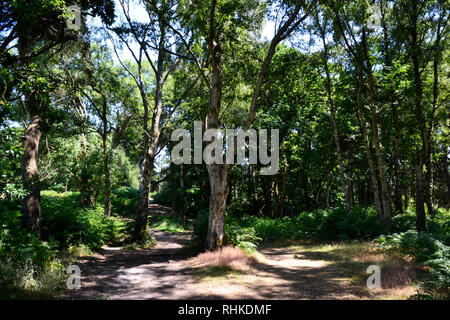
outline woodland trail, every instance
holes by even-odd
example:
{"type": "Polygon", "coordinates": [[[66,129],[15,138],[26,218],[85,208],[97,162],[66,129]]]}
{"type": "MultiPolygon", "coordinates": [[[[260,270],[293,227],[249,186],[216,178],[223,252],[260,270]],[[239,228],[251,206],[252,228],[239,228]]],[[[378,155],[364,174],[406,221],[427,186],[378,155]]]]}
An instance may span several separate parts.
{"type": "MultiPolygon", "coordinates": [[[[80,257],[76,263],[82,271],[81,290],[67,290],[58,298],[63,299],[138,299],[302,299],[368,299],[373,298],[366,289],[354,285],[341,274],[335,265],[327,263],[321,258],[307,252],[295,256],[285,248],[271,245],[260,248],[260,252],[263,256],[263,262],[257,262],[247,273],[225,273],[218,276],[199,275],[193,268],[192,264],[182,248],[190,239],[190,233],[171,233],[153,230],[158,245],[150,249],[129,251],[118,247],[105,247],[92,256],[80,257]]],[[[170,214],[169,208],[151,203],[150,208],[152,214],[170,214]]]]}

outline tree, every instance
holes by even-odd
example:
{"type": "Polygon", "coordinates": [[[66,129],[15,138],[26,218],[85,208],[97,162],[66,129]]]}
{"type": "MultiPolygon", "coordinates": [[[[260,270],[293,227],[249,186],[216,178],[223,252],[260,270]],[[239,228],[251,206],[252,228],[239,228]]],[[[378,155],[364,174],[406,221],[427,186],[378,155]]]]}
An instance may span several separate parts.
{"type": "Polygon", "coordinates": [[[324,14],[322,17],[322,23],[321,18],[316,10],[314,15],[315,23],[317,29],[318,29],[320,37],[322,41],[323,47],[323,66],[325,70],[326,79],[325,80],[325,85],[327,90],[328,102],[331,115],[330,115],[333,128],[334,138],[337,153],[342,187],[344,192],[346,209],[347,214],[351,214],[351,202],[349,188],[344,166],[343,160],[343,156],[341,148],[341,144],[339,140],[339,130],[336,119],[336,114],[333,96],[332,87],[332,82],[329,67],[329,52],[328,45],[326,39],[328,19],[324,14]]]}
{"type": "MultiPolygon", "coordinates": [[[[206,119],[206,129],[219,129],[221,124],[220,118],[223,90],[223,56],[230,40],[234,38],[232,34],[239,34],[239,30],[254,30],[260,20],[258,3],[245,3],[241,1],[221,1],[214,0],[193,4],[185,3],[184,12],[195,13],[188,20],[196,27],[195,31],[205,42],[208,57],[210,61],[210,77],[203,77],[209,89],[209,98],[208,113],[206,119]]],[[[269,46],[259,70],[254,86],[247,119],[243,126],[243,130],[247,131],[255,120],[258,106],[258,100],[265,77],[278,44],[296,30],[300,23],[306,19],[315,4],[314,2],[306,4],[302,1],[298,1],[291,8],[288,3],[281,2],[277,3],[284,12],[286,19],[281,22],[269,46]],[[304,13],[300,14],[303,8],[304,13]]],[[[212,250],[222,245],[223,241],[224,219],[227,197],[229,189],[227,184],[229,165],[217,163],[207,164],[210,182],[211,194],[209,209],[209,221],[206,248],[212,250]]],[[[216,137],[211,139],[211,144],[215,142],[216,137]]]]}
{"type": "MultiPolygon", "coordinates": [[[[7,35],[1,38],[0,51],[0,60],[3,68],[17,68],[19,72],[15,74],[16,82],[28,82],[28,86],[23,86],[21,91],[24,96],[24,106],[28,112],[29,123],[25,129],[23,140],[22,177],[24,189],[29,190],[22,203],[22,214],[24,226],[40,236],[40,188],[38,168],[38,162],[39,144],[41,136],[40,126],[44,109],[48,107],[48,94],[49,88],[44,79],[34,76],[32,81],[26,81],[27,77],[32,76],[28,72],[31,62],[38,57],[48,53],[56,47],[76,38],[74,32],[66,29],[66,21],[68,17],[67,5],[58,1],[48,0],[39,0],[37,1],[10,1],[2,3],[1,12],[7,16],[0,26],[2,33],[7,35]]],[[[113,20],[111,9],[112,3],[108,0],[98,1],[83,1],[83,8],[91,8],[94,15],[99,14],[108,24],[113,20]],[[102,13],[101,9],[109,9],[102,13]]]]}
{"type": "Polygon", "coordinates": [[[335,23],[337,26],[337,33],[338,37],[343,39],[344,45],[349,54],[351,54],[360,69],[366,74],[368,88],[370,115],[370,121],[372,129],[372,140],[375,151],[378,168],[378,177],[381,188],[381,199],[383,212],[378,215],[388,222],[392,215],[392,205],[390,193],[386,175],[386,168],[379,136],[379,127],[377,113],[375,79],[367,39],[367,22],[368,18],[367,5],[359,3],[344,5],[333,4],[333,9],[335,13],[335,23]],[[358,27],[360,42],[358,42],[352,23],[356,23],[358,27]]]}
{"type": "MultiPolygon", "coordinates": [[[[142,131],[143,129],[143,156],[140,186],[140,198],[133,236],[134,241],[142,241],[148,231],[147,227],[148,213],[148,204],[155,157],[157,157],[160,138],[163,131],[175,110],[182,103],[184,95],[192,86],[187,87],[176,104],[170,109],[164,117],[165,105],[163,98],[165,84],[178,65],[181,55],[170,50],[169,41],[172,36],[176,36],[174,30],[171,26],[177,13],[173,8],[176,1],[143,1],[150,23],[142,24],[132,21],[129,10],[129,1],[119,0],[126,21],[124,25],[112,29],[121,42],[125,45],[132,55],[137,67],[137,72],[133,72],[120,58],[115,47],[115,52],[121,64],[134,80],[139,90],[144,110],[142,131]],[[144,60],[150,65],[154,75],[154,88],[149,93],[143,78],[143,66],[144,60]],[[130,44],[132,40],[139,45],[138,53],[134,51],[130,44]],[[153,97],[154,105],[150,106],[150,93],[153,97]],[[156,59],[152,58],[151,52],[156,53],[156,59]],[[150,129],[147,125],[151,119],[150,129]]],[[[197,82],[196,78],[193,83],[197,82]]]]}

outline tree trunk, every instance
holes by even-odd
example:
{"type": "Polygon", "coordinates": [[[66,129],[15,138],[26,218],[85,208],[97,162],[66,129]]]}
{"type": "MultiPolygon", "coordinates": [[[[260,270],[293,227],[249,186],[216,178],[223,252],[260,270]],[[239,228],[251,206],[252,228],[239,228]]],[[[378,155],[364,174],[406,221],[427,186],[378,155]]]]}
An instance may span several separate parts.
{"type": "Polygon", "coordinates": [[[145,238],[145,234],[147,230],[149,202],[149,196],[151,184],[151,180],[153,168],[153,159],[149,155],[147,151],[142,166],[143,168],[141,176],[140,189],[140,194],[139,198],[138,209],[133,235],[133,240],[139,242],[145,238]]]}
{"type": "Polygon", "coordinates": [[[272,176],[263,176],[259,175],[260,179],[261,186],[263,193],[264,202],[263,213],[266,216],[271,216],[272,214],[272,192],[271,188],[272,182],[272,176]]]}
{"type": "MultiPolygon", "coordinates": [[[[227,185],[228,165],[224,164],[215,164],[208,164],[207,168],[209,176],[211,191],[209,213],[209,222],[206,243],[206,249],[211,251],[223,245],[224,221],[228,189],[227,185]]],[[[210,95],[207,119],[207,125],[206,129],[219,129],[219,115],[221,107],[222,91],[222,50],[221,43],[224,35],[220,32],[217,36],[214,23],[215,19],[216,2],[213,1],[210,12],[210,27],[208,39],[208,48],[211,59],[212,72],[210,86],[210,95]]]]}
{"type": "Polygon", "coordinates": [[[414,1],[412,11],[410,24],[411,32],[411,44],[412,58],[415,92],[415,112],[421,138],[422,146],[417,150],[415,172],[416,170],[416,203],[417,231],[426,231],[426,220],[424,207],[424,203],[429,194],[428,186],[425,185],[424,180],[423,167],[428,148],[428,144],[425,125],[426,127],[422,104],[422,95],[423,93],[419,67],[419,50],[417,40],[417,20],[418,14],[417,1],[414,1]]]}
{"type": "MultiPolygon", "coordinates": [[[[388,93],[391,98],[391,108],[393,117],[394,131],[393,151],[394,173],[394,200],[395,214],[400,214],[403,212],[402,207],[401,190],[402,186],[401,186],[399,165],[400,157],[400,127],[395,91],[391,87],[388,93]]],[[[389,32],[387,23],[386,23],[384,7],[383,1],[380,1],[381,17],[381,21],[383,29],[384,45],[384,57],[385,65],[389,73],[392,66],[392,61],[390,53],[389,43],[389,32]]]]}
{"type": "Polygon", "coordinates": [[[422,165],[418,164],[416,164],[415,173],[416,171],[416,195],[415,199],[416,209],[416,226],[418,231],[426,231],[427,227],[426,226],[426,219],[424,207],[424,201],[423,182],[423,178],[422,165]]]}
{"type": "Polygon", "coordinates": [[[209,221],[206,247],[209,251],[214,249],[222,246],[224,233],[224,222],[227,194],[228,194],[227,179],[228,169],[226,165],[217,164],[207,165],[210,180],[211,194],[209,212],[209,221]]]}
{"type": "Polygon", "coordinates": [[[145,153],[142,167],[140,189],[140,197],[134,231],[133,238],[136,241],[142,241],[147,230],[148,214],[148,208],[150,197],[151,180],[154,166],[154,160],[159,142],[160,134],[160,121],[163,108],[163,101],[164,71],[165,55],[166,27],[165,22],[160,21],[160,34],[157,64],[155,75],[156,80],[154,96],[155,105],[153,111],[150,136],[147,131],[148,109],[147,97],[144,92],[143,83],[142,81],[140,89],[144,105],[144,151],[145,153]]]}
{"type": "Polygon", "coordinates": [[[180,222],[183,227],[185,226],[185,190],[184,171],[184,165],[182,162],[180,165],[179,179],[180,185],[180,197],[179,212],[180,222]]]}
{"type": "Polygon", "coordinates": [[[425,179],[426,183],[427,198],[426,201],[428,209],[429,214],[433,219],[435,216],[435,212],[433,206],[433,183],[433,168],[432,164],[433,150],[432,146],[433,144],[433,138],[432,133],[434,128],[435,116],[436,111],[438,107],[439,93],[439,78],[440,48],[440,44],[442,36],[441,20],[439,20],[436,32],[436,40],[434,45],[433,70],[433,98],[432,111],[430,117],[430,124],[426,133],[428,143],[428,147],[426,151],[425,161],[426,171],[426,175],[425,179]]]}
{"type": "Polygon", "coordinates": [[[400,140],[400,133],[398,111],[394,101],[391,105],[393,114],[394,128],[394,152],[393,156],[394,166],[394,200],[395,214],[403,214],[401,195],[402,197],[402,188],[400,176],[399,160],[400,140]]]}
{"type": "Polygon", "coordinates": [[[283,159],[284,157],[283,163],[284,161],[284,167],[282,177],[282,187],[279,207],[279,215],[280,217],[284,217],[285,213],[285,208],[287,188],[287,168],[288,166],[286,157],[283,152],[283,159]]]}
{"type": "MultiPolygon", "coordinates": [[[[22,174],[22,178],[23,186],[27,193],[22,202],[22,207],[21,211],[22,215],[22,224],[26,229],[31,231],[37,235],[39,239],[41,235],[40,222],[41,215],[40,212],[40,185],[38,167],[38,153],[41,134],[39,128],[41,120],[40,116],[36,114],[31,114],[31,123],[25,130],[23,138],[22,174]]],[[[31,97],[28,101],[31,104],[36,103],[35,98],[31,97]]]]}
{"type": "Polygon", "coordinates": [[[443,174],[442,176],[447,188],[447,192],[446,193],[444,192],[446,195],[446,202],[445,206],[448,208],[450,205],[450,178],[449,169],[448,165],[447,154],[444,154],[441,158],[441,162],[442,166],[443,174]]]}
{"type": "Polygon", "coordinates": [[[87,139],[85,133],[81,133],[81,139],[82,154],[81,152],[82,165],[79,183],[81,184],[79,185],[80,193],[80,202],[82,207],[88,207],[92,205],[91,197],[92,195],[92,188],[89,180],[89,170],[87,162],[87,154],[88,148],[87,139]]]}
{"type": "MultiPolygon", "coordinates": [[[[38,167],[39,147],[40,139],[42,134],[40,130],[41,118],[41,105],[42,101],[38,98],[39,93],[28,93],[25,94],[25,104],[31,123],[26,128],[22,140],[23,152],[21,165],[22,175],[22,181],[23,187],[27,192],[22,201],[21,212],[22,216],[21,218],[22,226],[34,233],[39,239],[41,236],[41,230],[40,189],[40,183],[38,167]]],[[[28,35],[21,35],[18,40],[18,45],[20,64],[26,66],[28,63],[27,55],[31,49],[28,35]]]]}
{"type": "Polygon", "coordinates": [[[383,211],[381,202],[378,191],[379,189],[377,180],[377,176],[375,166],[371,155],[369,138],[367,133],[366,124],[362,108],[361,93],[362,95],[362,70],[359,73],[359,81],[357,93],[357,100],[358,116],[360,123],[360,127],[364,142],[364,145],[371,175],[372,188],[375,206],[379,220],[383,220],[383,211]]]}
{"type": "MultiPolygon", "coordinates": [[[[110,172],[109,158],[108,154],[107,145],[107,138],[104,133],[102,137],[103,143],[104,177],[104,216],[108,218],[110,217],[111,213],[111,199],[110,197],[111,193],[110,172]]],[[[106,122],[104,125],[106,126],[106,122]]]]}
{"type": "Polygon", "coordinates": [[[369,98],[370,100],[369,105],[371,113],[371,119],[373,142],[377,159],[378,168],[381,187],[382,194],[383,214],[383,218],[385,221],[389,221],[392,215],[392,204],[388,186],[387,181],[385,175],[385,167],[383,157],[379,140],[377,116],[375,98],[375,84],[372,71],[372,66],[370,62],[370,58],[368,54],[365,32],[365,28],[363,26],[362,37],[362,45],[365,59],[369,93],[369,98]]]}
{"type": "Polygon", "coordinates": [[[351,213],[351,202],[348,183],[343,162],[343,155],[339,138],[339,131],[336,119],[336,113],[335,109],[333,96],[332,91],[332,85],[330,73],[328,66],[328,49],[325,38],[325,31],[320,25],[318,21],[317,22],[318,26],[320,30],[323,46],[324,47],[323,62],[326,75],[326,85],[328,100],[330,111],[330,115],[333,128],[334,139],[337,153],[341,183],[344,194],[345,199],[346,213],[349,214],[351,213]]]}

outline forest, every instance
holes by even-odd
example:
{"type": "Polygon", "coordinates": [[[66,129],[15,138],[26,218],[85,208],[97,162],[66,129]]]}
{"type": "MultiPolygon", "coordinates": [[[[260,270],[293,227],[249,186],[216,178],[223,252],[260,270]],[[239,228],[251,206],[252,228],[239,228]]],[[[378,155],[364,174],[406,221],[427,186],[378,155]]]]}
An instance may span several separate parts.
{"type": "Polygon", "coordinates": [[[0,299],[282,299],[445,300],[450,298],[450,109],[449,98],[450,52],[448,43],[450,0],[1,0],[0,5],[0,299]],[[228,129],[238,134],[224,137],[228,129]]]}

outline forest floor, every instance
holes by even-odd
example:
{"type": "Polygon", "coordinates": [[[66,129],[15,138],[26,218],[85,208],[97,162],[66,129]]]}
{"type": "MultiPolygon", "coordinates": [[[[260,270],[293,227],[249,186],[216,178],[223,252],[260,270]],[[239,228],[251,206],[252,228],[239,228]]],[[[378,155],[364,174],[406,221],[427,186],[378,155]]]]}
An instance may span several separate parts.
{"type": "MultiPolygon", "coordinates": [[[[153,229],[153,234],[157,241],[157,245],[151,249],[129,250],[119,247],[104,247],[93,255],[82,257],[75,263],[80,267],[82,275],[81,290],[67,290],[58,298],[63,299],[229,299],[405,299],[416,292],[409,280],[416,271],[416,266],[407,261],[377,253],[372,254],[362,249],[361,244],[339,245],[266,244],[259,248],[259,252],[251,264],[242,270],[218,266],[198,268],[194,263],[195,259],[185,248],[190,240],[190,232],[170,233],[153,229]],[[381,283],[388,288],[372,291],[367,289],[366,280],[369,275],[365,273],[367,267],[375,262],[386,266],[387,275],[381,283]]],[[[153,214],[170,214],[170,209],[153,203],[150,209],[153,214]]]]}

